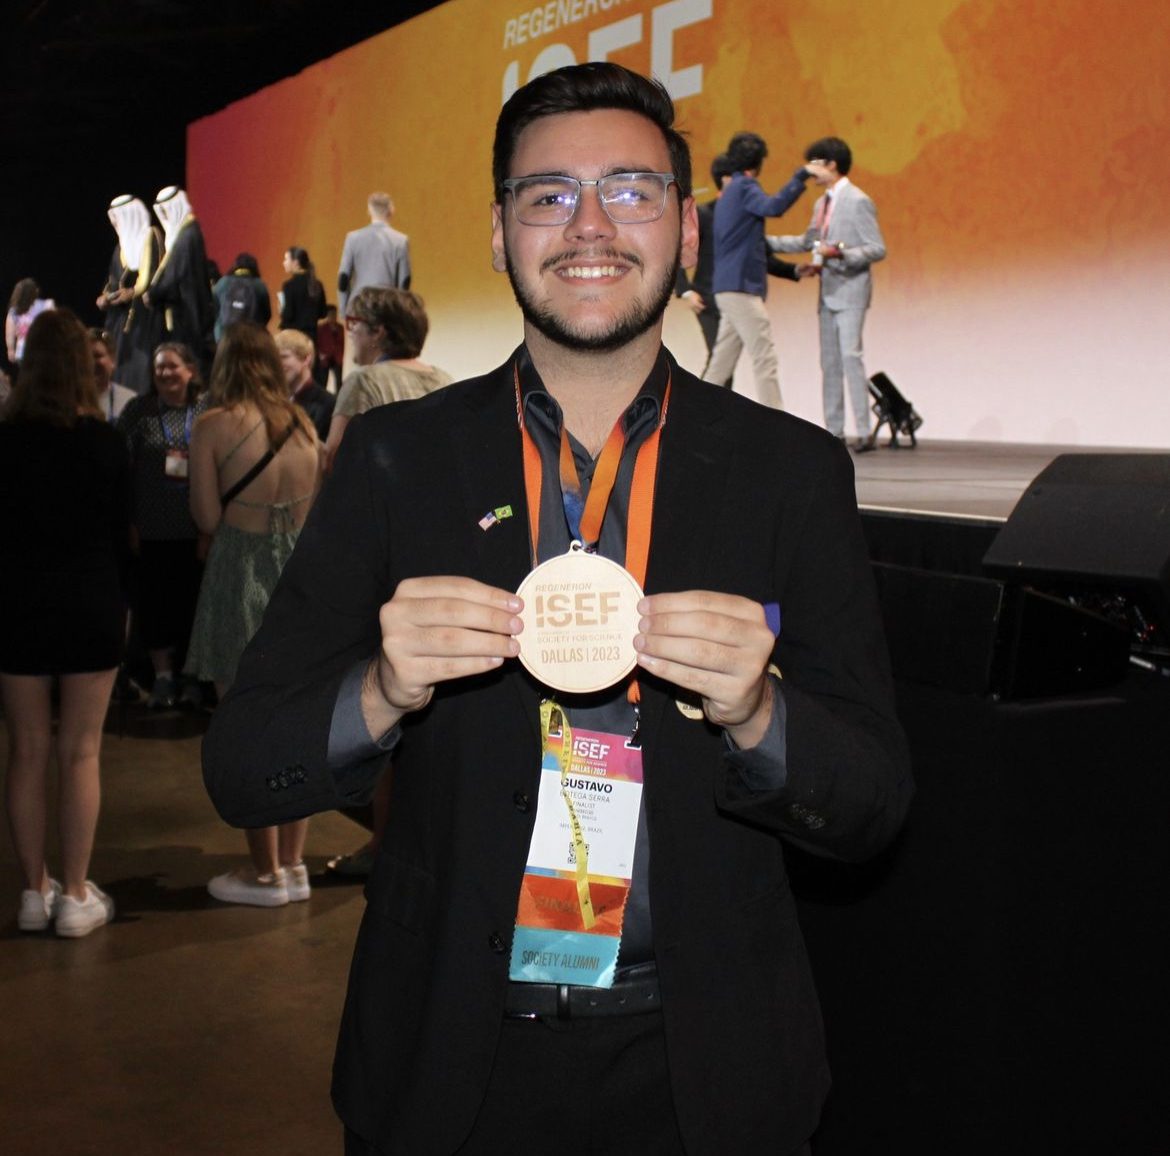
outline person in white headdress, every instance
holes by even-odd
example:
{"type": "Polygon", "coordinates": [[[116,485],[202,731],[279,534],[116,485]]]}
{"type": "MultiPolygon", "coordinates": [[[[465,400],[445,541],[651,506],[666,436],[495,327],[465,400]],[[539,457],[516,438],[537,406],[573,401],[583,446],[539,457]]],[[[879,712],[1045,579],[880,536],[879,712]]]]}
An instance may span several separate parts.
{"type": "Polygon", "coordinates": [[[216,311],[211,291],[203,234],[184,191],[174,186],[167,186],[157,195],[154,210],[164,231],[165,253],[146,294],[146,303],[163,315],[165,340],[186,344],[192,350],[204,374],[208,374],[215,347],[213,330],[216,311]]]}
{"type": "Polygon", "coordinates": [[[151,364],[154,347],[162,341],[161,316],[151,313],[141,301],[159,264],[162,252],[162,233],[151,224],[149,210],[140,199],[124,193],[111,201],[107,215],[118,236],[111,258],[106,283],[95,304],[106,311],[104,328],[115,356],[118,381],[140,395],[149,391],[152,378],[151,364]]]}

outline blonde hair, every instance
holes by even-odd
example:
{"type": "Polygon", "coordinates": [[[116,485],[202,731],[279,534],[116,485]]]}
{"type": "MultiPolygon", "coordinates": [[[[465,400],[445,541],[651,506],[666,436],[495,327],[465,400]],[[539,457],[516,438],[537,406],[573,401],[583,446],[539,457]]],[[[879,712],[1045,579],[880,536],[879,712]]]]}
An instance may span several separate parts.
{"type": "Polygon", "coordinates": [[[389,194],[384,192],[372,192],[368,198],[368,209],[379,217],[390,217],[394,211],[394,204],[389,194]]]}
{"type": "Polygon", "coordinates": [[[299,330],[291,329],[281,329],[273,336],[278,352],[290,351],[303,360],[312,357],[315,351],[314,343],[306,334],[299,330]]]}

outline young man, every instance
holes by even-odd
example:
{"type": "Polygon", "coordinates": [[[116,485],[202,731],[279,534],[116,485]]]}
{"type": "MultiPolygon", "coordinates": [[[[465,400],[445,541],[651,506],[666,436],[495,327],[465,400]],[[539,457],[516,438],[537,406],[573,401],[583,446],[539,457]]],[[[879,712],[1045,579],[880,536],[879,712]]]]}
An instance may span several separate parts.
{"type": "Polygon", "coordinates": [[[853,448],[862,453],[872,449],[868,380],[863,361],[862,330],[872,294],[871,265],[887,256],[873,201],[847,178],[853,158],[849,147],[841,138],[831,137],[816,141],[805,150],[806,161],[815,172],[815,182],[826,191],[815,203],[809,227],[803,234],[767,238],[770,249],[782,252],[814,251],[814,246],[822,260],[818,309],[825,426],[832,433],[843,440],[845,425],[843,385],[847,384],[858,437],[853,448]]]}
{"type": "MultiPolygon", "coordinates": [[[[225,818],[246,827],[365,799],[394,748],[395,771],[388,829],[370,878],[333,1076],[349,1154],[417,1152],[797,1153],[813,1131],[828,1084],[818,1008],[785,874],[780,836],[825,854],[861,859],[889,843],[912,791],[845,451],[821,430],[697,381],[661,345],[662,320],[680,261],[693,264],[697,234],[688,153],[665,89],[614,64],[593,62],[548,73],[518,90],[499,114],[494,152],[493,267],[508,274],[524,318],[524,342],[500,369],[424,398],[374,410],[355,423],[204,746],[205,781],[225,818]],[[525,664],[558,667],[545,682],[517,660],[526,631],[558,616],[530,572],[536,562],[626,586],[625,567],[646,590],[619,645],[524,653],[525,664]],[[612,653],[633,671],[575,693],[612,653]]],[[[609,598],[589,579],[568,585],[581,622],[596,627],[609,598]]]]}
{"type": "MultiPolygon", "coordinates": [[[[697,206],[699,237],[698,259],[689,279],[683,273],[679,276],[676,292],[696,314],[710,357],[715,345],[721,319],[713,287],[715,261],[714,216],[716,204],[735,172],[727,153],[721,153],[713,159],[710,171],[716,198],[697,206]]],[[[811,274],[811,268],[783,261],[768,253],[766,267],[768,275],[795,282],[811,274]]],[[[736,345],[732,365],[736,362],[742,349],[742,341],[736,336],[736,345]]],[[[722,383],[732,388],[731,379],[722,383]]]]}
{"type": "Polygon", "coordinates": [[[312,340],[299,330],[285,329],[277,332],[274,339],[279,353],[290,398],[307,412],[317,432],[320,442],[324,446],[328,435],[336,398],[313,379],[312,371],[316,352],[312,340]]]}
{"type": "Polygon", "coordinates": [[[723,187],[714,211],[714,240],[715,260],[713,286],[721,321],[703,379],[728,387],[739,357],[745,345],[752,360],[758,400],[774,409],[782,408],[777,361],[765,300],[767,291],[767,250],[764,238],[764,219],[783,215],[803,193],[805,182],[817,172],[812,166],[802,166],[774,196],[766,195],[758,180],[767,152],[766,142],[755,133],[742,132],[732,136],[727,153],[733,176],[723,187]]]}

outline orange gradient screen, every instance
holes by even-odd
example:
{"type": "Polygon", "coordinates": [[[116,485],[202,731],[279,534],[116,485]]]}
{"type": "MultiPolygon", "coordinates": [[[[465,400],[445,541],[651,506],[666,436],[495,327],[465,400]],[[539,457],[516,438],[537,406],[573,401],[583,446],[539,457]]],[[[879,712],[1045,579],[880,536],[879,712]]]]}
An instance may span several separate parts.
{"type": "MultiPolygon", "coordinates": [[[[921,436],[1077,445],[1170,445],[1169,281],[1164,268],[1170,230],[1162,204],[1170,182],[1170,19],[1150,0],[1116,7],[1103,24],[1100,6],[1077,0],[1056,7],[1031,0],[923,0],[844,6],[836,0],[555,0],[549,3],[454,0],[189,126],[188,191],[214,258],[225,267],[240,249],[256,253],[269,284],[279,286],[281,253],[291,244],[307,247],[332,300],[344,233],[366,223],[366,194],[388,190],[396,203],[394,223],[411,237],[415,289],[426,299],[432,332],[424,356],[461,377],[491,368],[521,339],[520,319],[505,279],[490,268],[491,139],[501,101],[530,76],[564,64],[606,57],[665,82],[693,147],[698,200],[710,198],[708,164],[736,130],[758,131],[770,144],[761,182],[773,192],[799,164],[805,145],[824,134],[844,137],[855,152],[852,179],[875,199],[890,256],[875,268],[875,292],[865,331],[867,369],[887,371],[926,418],[921,436]]],[[[769,295],[786,406],[809,420],[821,420],[815,283],[772,282],[769,295]]],[[[666,340],[687,367],[701,371],[705,353],[694,318],[677,302],[667,312],[666,340]]],[[[798,233],[807,225],[815,193],[811,189],[769,232],[798,233]]],[[[737,389],[754,392],[747,362],[736,372],[737,389]]]]}

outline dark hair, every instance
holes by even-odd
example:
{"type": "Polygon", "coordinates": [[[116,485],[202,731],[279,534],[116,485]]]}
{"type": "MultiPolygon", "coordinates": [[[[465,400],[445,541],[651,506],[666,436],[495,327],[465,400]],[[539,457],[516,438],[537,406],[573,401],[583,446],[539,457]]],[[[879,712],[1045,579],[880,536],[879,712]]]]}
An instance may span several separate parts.
{"type": "Polygon", "coordinates": [[[740,132],[733,135],[728,144],[727,155],[734,172],[740,172],[759,169],[768,154],[766,142],[757,134],[750,132],[740,132]]]}
{"type": "Polygon", "coordinates": [[[113,358],[116,354],[115,342],[109,333],[99,328],[92,327],[87,329],[87,337],[91,345],[97,343],[101,343],[109,355],[113,358]]]}
{"type": "Polygon", "coordinates": [[[203,391],[203,383],[198,362],[189,346],[181,342],[169,341],[161,343],[155,347],[151,357],[152,374],[150,388],[152,393],[157,394],[157,390],[154,380],[153,369],[154,363],[160,353],[171,352],[177,356],[191,372],[192,376],[188,384],[188,405],[203,391]]]}
{"type": "Polygon", "coordinates": [[[493,148],[493,179],[496,202],[504,200],[504,186],[519,137],[526,127],[544,117],[574,112],[615,109],[633,112],[651,120],[661,131],[669,151],[672,171],[677,181],[681,199],[691,195],[692,178],[689,146],[681,133],[674,128],[675,111],[672,100],[663,85],[611,62],[591,62],[560,68],[536,78],[516,91],[503,107],[498,117],[493,148]]]}
{"type": "Polygon", "coordinates": [[[269,441],[275,443],[292,422],[307,439],[312,440],[313,434],[307,414],[290,401],[276,342],[267,329],[253,321],[245,320],[228,327],[218,345],[211,371],[210,400],[213,405],[228,407],[250,403],[259,410],[264,420],[269,441]]]}
{"type": "Polygon", "coordinates": [[[240,269],[244,269],[259,278],[260,273],[257,258],[251,254],[246,252],[242,252],[237,255],[233,264],[233,272],[240,269]]]}
{"type": "Polygon", "coordinates": [[[366,322],[371,328],[381,326],[386,333],[381,347],[390,359],[410,360],[420,355],[429,327],[423,300],[411,291],[396,288],[367,286],[359,291],[347,305],[349,315],[366,322]]]}
{"type": "Polygon", "coordinates": [[[720,153],[713,159],[710,170],[716,193],[722,188],[723,178],[734,175],[736,170],[727,153],[720,153]]]}
{"type": "Polygon", "coordinates": [[[20,315],[27,313],[39,295],[40,289],[38,284],[32,278],[25,278],[17,281],[10,299],[10,307],[15,314],[20,315]]]}
{"type": "Polygon", "coordinates": [[[809,145],[804,154],[805,161],[822,160],[835,162],[837,171],[840,175],[845,176],[850,171],[852,162],[852,154],[850,148],[844,140],[836,137],[827,137],[816,141],[809,145]]]}
{"type": "Polygon", "coordinates": [[[286,250],[287,255],[306,272],[308,280],[307,288],[310,299],[315,302],[324,300],[324,289],[315,272],[315,268],[306,249],[295,246],[289,246],[286,250]]]}
{"type": "Polygon", "coordinates": [[[93,372],[93,360],[87,331],[77,316],[65,308],[40,313],[30,327],[26,338],[23,357],[11,400],[5,412],[6,419],[40,421],[60,426],[72,427],[80,414],[101,415],[93,372]]]}

